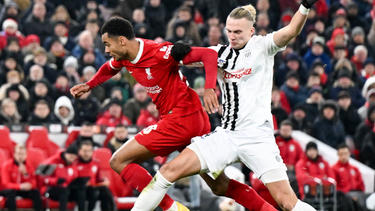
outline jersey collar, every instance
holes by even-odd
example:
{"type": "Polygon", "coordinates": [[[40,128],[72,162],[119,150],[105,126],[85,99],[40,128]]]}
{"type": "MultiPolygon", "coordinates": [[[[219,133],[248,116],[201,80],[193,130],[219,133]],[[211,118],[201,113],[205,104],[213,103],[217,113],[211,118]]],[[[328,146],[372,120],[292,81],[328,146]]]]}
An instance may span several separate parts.
{"type": "Polygon", "coordinates": [[[135,59],[131,61],[132,64],[136,64],[140,59],[142,55],[144,46],[144,41],[141,39],[136,38],[136,39],[140,44],[139,50],[135,59]]]}

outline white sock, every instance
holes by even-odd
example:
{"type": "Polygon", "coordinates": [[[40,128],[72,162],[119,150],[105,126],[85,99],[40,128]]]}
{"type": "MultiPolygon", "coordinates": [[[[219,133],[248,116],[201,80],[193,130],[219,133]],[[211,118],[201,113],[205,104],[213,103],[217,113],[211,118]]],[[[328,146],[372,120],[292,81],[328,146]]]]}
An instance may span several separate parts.
{"type": "Polygon", "coordinates": [[[159,204],[165,195],[167,191],[173,184],[163,177],[163,175],[158,171],[150,183],[146,186],[138,197],[131,211],[153,211],[159,204]]]}
{"type": "Polygon", "coordinates": [[[292,210],[293,211],[315,211],[317,210],[310,205],[300,200],[298,200],[296,204],[292,210]]]}

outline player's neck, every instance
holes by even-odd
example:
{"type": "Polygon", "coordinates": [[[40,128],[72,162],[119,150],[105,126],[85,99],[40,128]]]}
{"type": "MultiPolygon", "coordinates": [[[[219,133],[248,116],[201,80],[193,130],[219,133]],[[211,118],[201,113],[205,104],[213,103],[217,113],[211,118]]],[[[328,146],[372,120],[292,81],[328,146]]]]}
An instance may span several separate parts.
{"type": "Polygon", "coordinates": [[[133,61],[136,57],[140,49],[140,44],[136,39],[132,39],[134,40],[129,41],[128,46],[129,44],[128,49],[129,49],[128,53],[128,57],[127,59],[131,61],[133,61]]]}

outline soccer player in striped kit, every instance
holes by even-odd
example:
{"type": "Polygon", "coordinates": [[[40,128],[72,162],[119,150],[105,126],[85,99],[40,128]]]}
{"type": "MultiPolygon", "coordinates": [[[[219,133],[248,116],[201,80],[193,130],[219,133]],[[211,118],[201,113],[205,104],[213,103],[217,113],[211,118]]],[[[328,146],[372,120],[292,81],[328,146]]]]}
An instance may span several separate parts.
{"type": "MultiPolygon", "coordinates": [[[[305,23],[309,10],[317,0],[303,0],[300,8],[294,15],[289,25],[265,36],[254,35],[254,27],[256,12],[255,8],[251,5],[235,8],[229,15],[226,22],[226,32],[229,42],[228,46],[221,45],[213,47],[218,53],[218,79],[223,95],[223,111],[222,126],[217,128],[214,132],[200,137],[193,138],[192,142],[178,157],[166,164],[158,171],[153,180],[144,190],[138,198],[132,211],[147,210],[153,210],[169,187],[180,178],[198,173],[209,172],[213,178],[223,182],[218,186],[224,194],[228,186],[235,182],[227,178],[221,171],[229,164],[240,161],[253,170],[256,176],[262,180],[279,206],[284,210],[301,211],[315,210],[314,208],[298,199],[290,186],[286,172],[286,168],[274,139],[271,109],[271,94],[273,79],[273,73],[274,57],[276,53],[284,49],[287,44],[300,33],[305,23]]],[[[209,109],[209,113],[215,111],[209,109]]]]}

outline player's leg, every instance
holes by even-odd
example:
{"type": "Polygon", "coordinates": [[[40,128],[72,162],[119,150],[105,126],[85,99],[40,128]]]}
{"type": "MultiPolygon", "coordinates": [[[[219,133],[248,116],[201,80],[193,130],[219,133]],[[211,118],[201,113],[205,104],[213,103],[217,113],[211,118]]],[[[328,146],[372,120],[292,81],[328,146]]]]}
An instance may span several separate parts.
{"type": "Polygon", "coordinates": [[[285,179],[279,180],[277,178],[282,178],[279,176],[285,173],[285,175],[281,177],[287,177],[285,171],[282,169],[275,169],[265,173],[262,177],[263,177],[263,180],[267,177],[272,180],[278,180],[273,182],[265,183],[265,185],[268,189],[275,201],[277,202],[281,209],[285,210],[296,211],[315,211],[315,209],[311,206],[306,203],[299,200],[291,187],[289,181],[285,179]]]}
{"type": "MultiPolygon", "coordinates": [[[[110,163],[112,169],[119,173],[122,178],[129,186],[138,191],[141,192],[153,178],[143,167],[135,162],[140,162],[155,156],[154,154],[150,152],[147,148],[139,143],[134,139],[132,139],[119,148],[112,156],[110,163]]],[[[162,201],[159,206],[164,210],[169,209],[174,203],[174,199],[173,201],[167,194],[162,201]]]]}
{"type": "MultiPolygon", "coordinates": [[[[173,160],[163,166],[156,175],[153,180],[141,194],[137,200],[132,211],[145,210],[153,210],[171,185],[176,181],[181,178],[201,172],[201,170],[205,170],[209,169],[208,163],[217,162],[214,164],[210,165],[214,172],[221,172],[216,169],[222,169],[229,163],[231,163],[236,160],[235,148],[223,139],[219,139],[226,136],[220,132],[200,137],[194,139],[206,139],[201,141],[197,141],[192,144],[173,160]],[[229,149],[224,152],[216,150],[221,146],[229,149]],[[212,153],[212,150],[217,153],[212,153]]],[[[228,187],[229,186],[232,191],[227,193],[235,195],[234,199],[236,199],[247,208],[251,210],[275,210],[271,205],[262,207],[262,204],[267,204],[259,195],[248,186],[238,182],[230,180],[223,174],[218,173],[217,176],[220,174],[217,181],[211,178],[207,175],[203,176],[216,193],[222,195],[226,195],[228,187]],[[241,197],[249,201],[245,203],[241,203],[241,197]],[[261,205],[254,205],[256,201],[261,201],[261,205]]]]}
{"type": "Polygon", "coordinates": [[[247,185],[227,177],[223,171],[215,180],[207,174],[201,174],[202,177],[216,195],[228,197],[233,199],[240,204],[249,210],[260,211],[276,211],[276,209],[262,198],[254,189],[247,185]]]}
{"type": "Polygon", "coordinates": [[[200,172],[200,162],[198,158],[193,151],[187,148],[180,153],[176,158],[169,162],[163,165],[146,188],[144,189],[138,197],[132,211],[154,210],[160,202],[166,193],[168,189],[172,186],[174,182],[181,178],[191,175],[196,174],[200,172]]]}
{"type": "Polygon", "coordinates": [[[309,211],[316,210],[309,205],[298,200],[289,183],[287,174],[286,173],[286,167],[280,155],[279,149],[275,142],[272,128],[267,123],[259,127],[255,127],[245,131],[242,131],[237,134],[235,134],[237,142],[240,146],[238,151],[240,160],[249,168],[253,170],[254,174],[264,183],[279,206],[284,210],[290,210],[297,211],[302,210],[309,211]]]}

